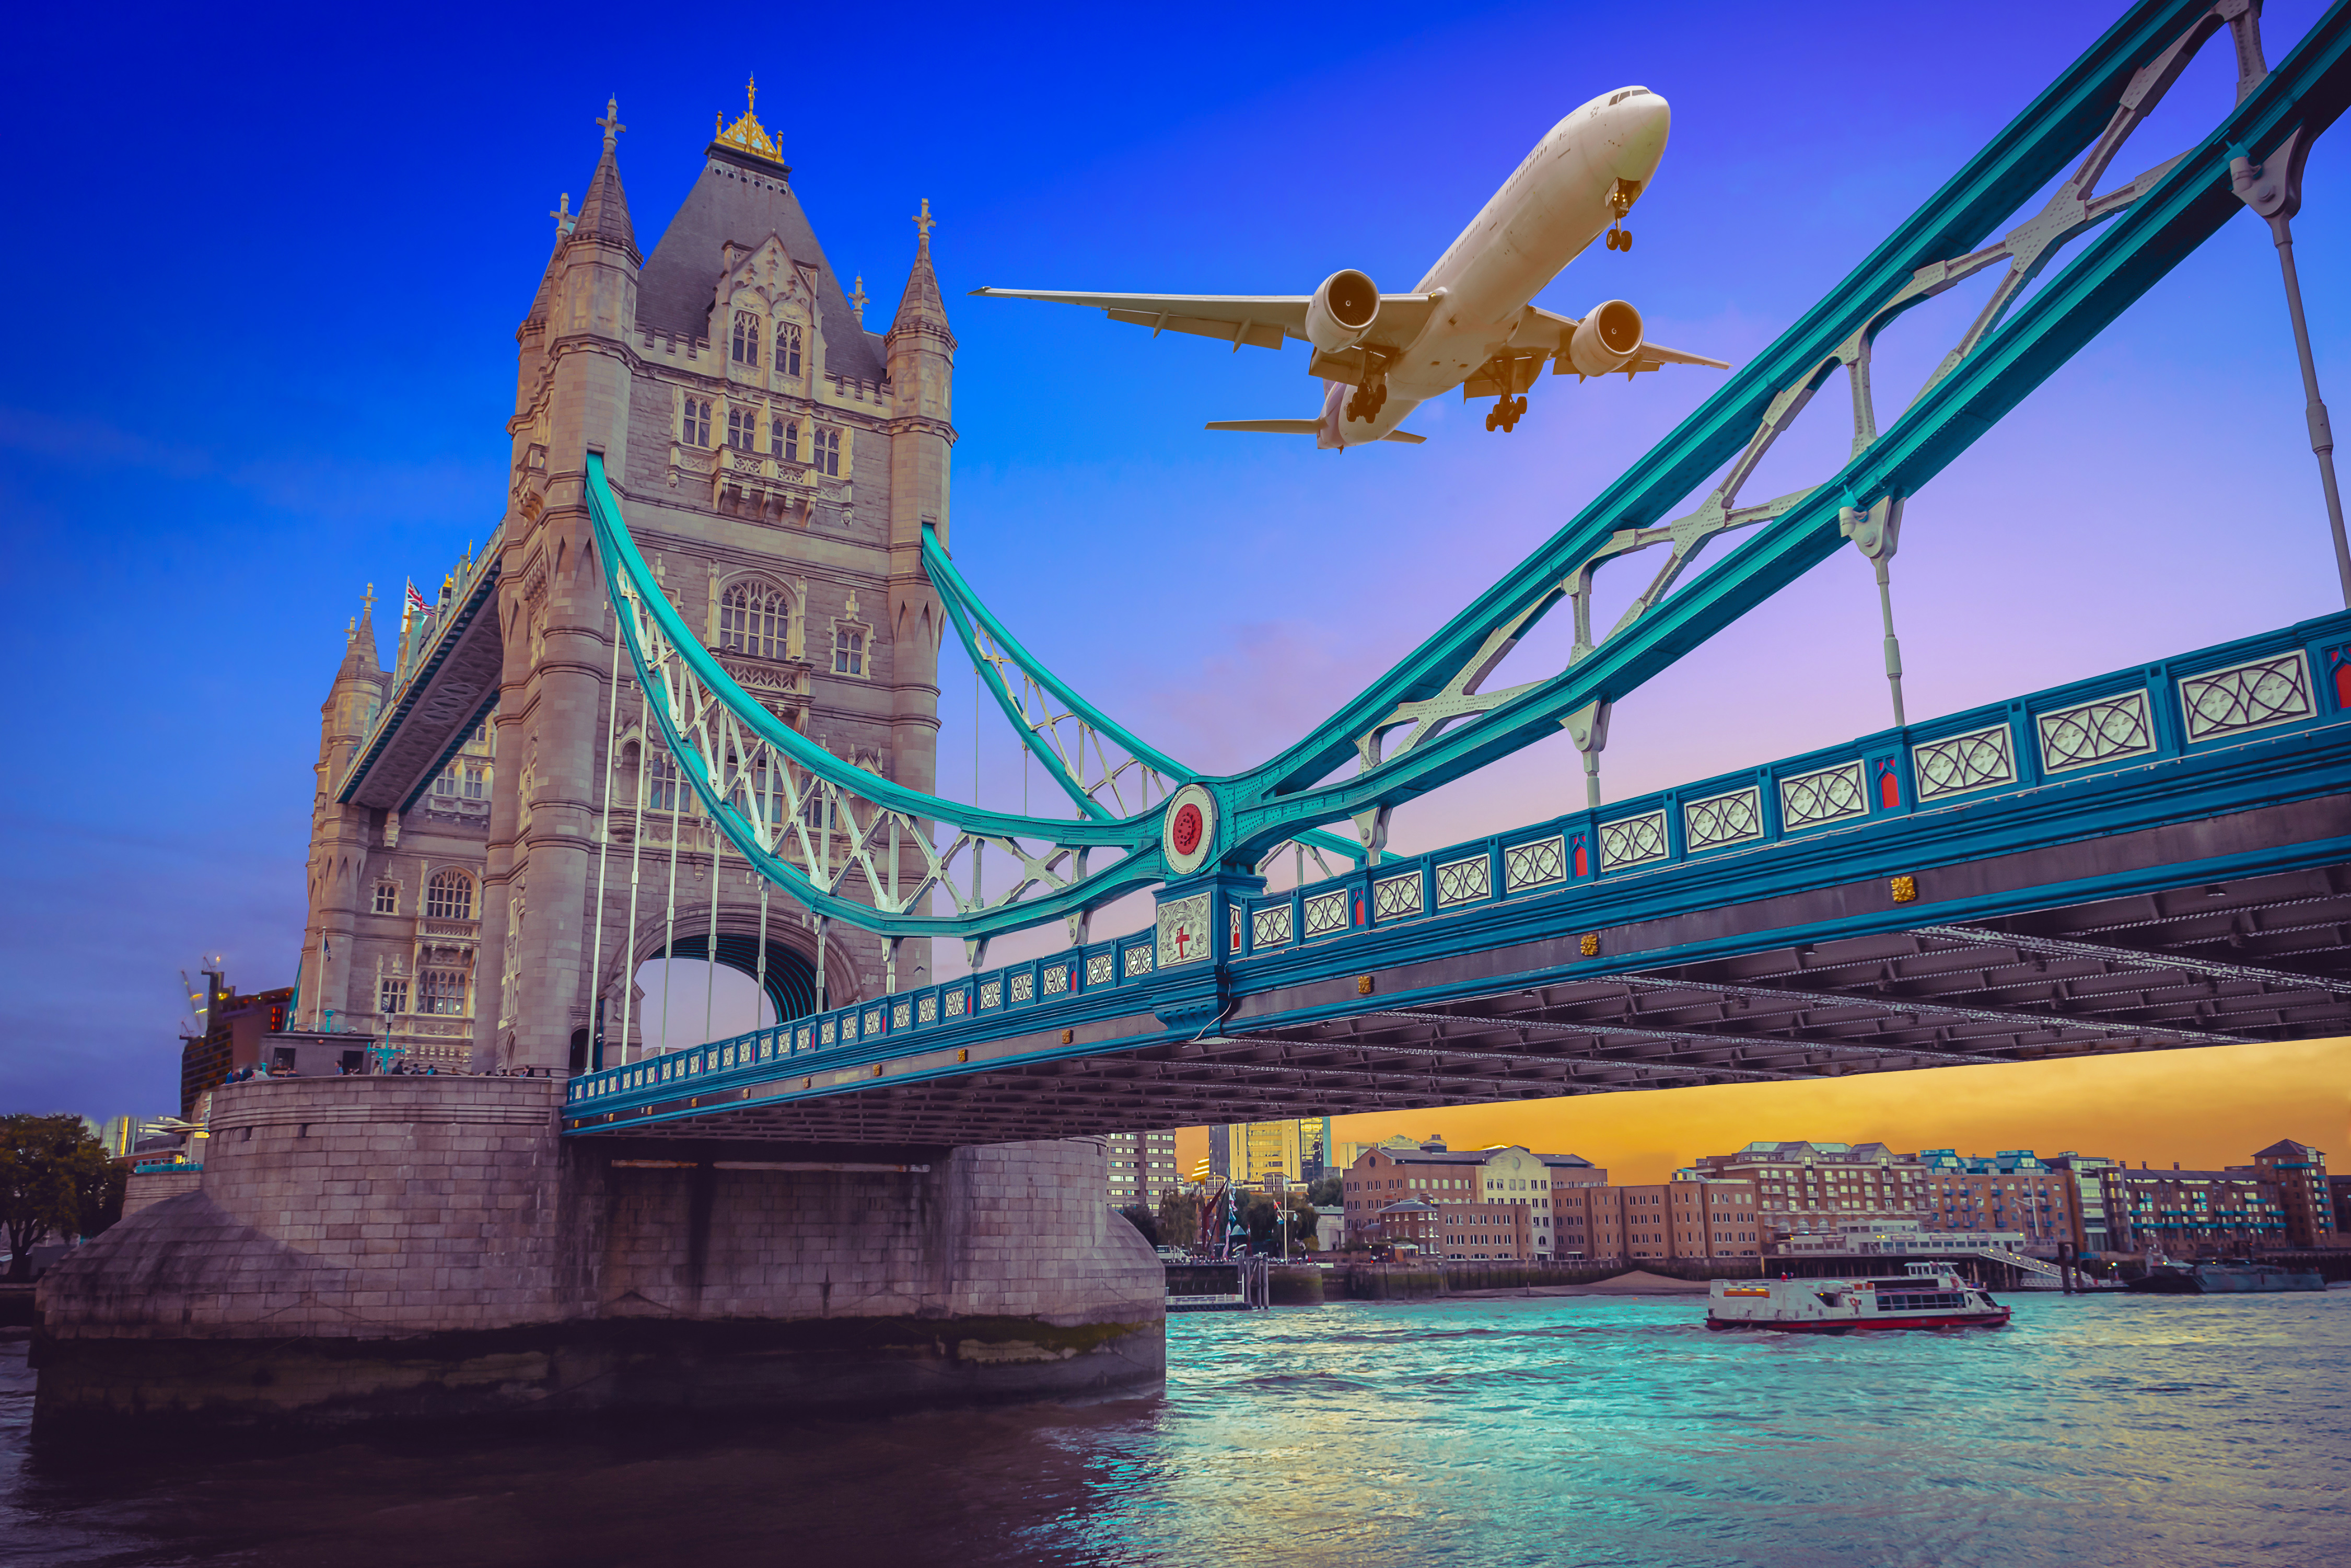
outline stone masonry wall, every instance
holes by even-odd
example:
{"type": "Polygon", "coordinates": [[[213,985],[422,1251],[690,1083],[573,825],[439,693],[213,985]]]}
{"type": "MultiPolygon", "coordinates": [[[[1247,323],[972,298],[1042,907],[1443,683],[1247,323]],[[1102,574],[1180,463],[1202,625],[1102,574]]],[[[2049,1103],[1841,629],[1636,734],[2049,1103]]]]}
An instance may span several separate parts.
{"type": "Polygon", "coordinates": [[[1160,1266],[1138,1232],[1102,1204],[1107,1160],[1101,1139],[956,1149],[920,1170],[823,1170],[758,1158],[757,1148],[722,1148],[698,1160],[632,1162],[628,1143],[584,1146],[605,1197],[597,1294],[601,1316],[774,1317],[1032,1315],[1063,1325],[1133,1315],[1137,1298],[1160,1292],[1160,1266]]]}
{"type": "Polygon", "coordinates": [[[1164,1376],[1164,1274],[1147,1245],[1102,1204],[1107,1156],[1098,1139],[921,1153],[801,1156],[754,1144],[557,1139],[558,1081],[453,1077],[254,1081],[216,1093],[200,1187],[151,1203],[59,1263],[38,1286],[37,1425],[57,1429],[162,1431],[159,1421],[237,1426],[646,1407],[871,1408],[1137,1389],[1164,1376]]]}
{"type": "Polygon", "coordinates": [[[215,1091],[201,1188],[144,1207],[75,1254],[43,1282],[44,1320],[71,1337],[144,1336],[160,1329],[215,1338],[298,1334],[392,1335],[545,1321],[561,1311],[554,1294],[558,1167],[552,1136],[561,1085],[553,1080],[388,1077],[249,1081],[215,1091]]]}

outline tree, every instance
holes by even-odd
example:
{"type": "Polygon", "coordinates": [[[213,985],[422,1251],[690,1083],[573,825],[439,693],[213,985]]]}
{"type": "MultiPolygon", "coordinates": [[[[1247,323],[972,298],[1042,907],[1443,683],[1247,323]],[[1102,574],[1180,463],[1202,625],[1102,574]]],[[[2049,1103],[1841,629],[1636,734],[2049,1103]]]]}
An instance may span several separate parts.
{"type": "Polygon", "coordinates": [[[1157,1233],[1164,1242],[1188,1249],[1196,1247],[1200,1242],[1201,1200],[1196,1194],[1170,1189],[1162,1195],[1156,1218],[1157,1233]]]}
{"type": "Polygon", "coordinates": [[[1338,1209],[1343,1205],[1343,1177],[1338,1174],[1321,1177],[1310,1185],[1307,1190],[1307,1200],[1319,1209],[1338,1209]]]}
{"type": "Polygon", "coordinates": [[[1155,1249],[1159,1243],[1160,1232],[1156,1218],[1151,1209],[1139,1202],[1121,1208],[1119,1212],[1155,1249]]]}
{"type": "Polygon", "coordinates": [[[16,1113],[0,1118],[0,1221],[12,1256],[7,1278],[17,1282],[30,1278],[31,1251],[53,1235],[68,1237],[99,1233],[120,1213],[120,1197],[112,1197],[112,1215],[107,1211],[115,1172],[104,1148],[76,1115],[16,1113]]]}

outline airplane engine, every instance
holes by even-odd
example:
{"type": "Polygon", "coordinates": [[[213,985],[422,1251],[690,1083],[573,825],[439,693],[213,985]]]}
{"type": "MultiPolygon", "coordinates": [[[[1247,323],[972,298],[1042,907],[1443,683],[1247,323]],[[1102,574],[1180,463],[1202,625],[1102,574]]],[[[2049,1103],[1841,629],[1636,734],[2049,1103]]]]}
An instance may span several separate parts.
{"type": "Polygon", "coordinates": [[[1578,373],[1593,377],[1622,369],[1636,356],[1643,344],[1643,321],[1638,310],[1622,299],[1604,302],[1590,310],[1572,336],[1565,357],[1578,373]]]}
{"type": "Polygon", "coordinates": [[[1371,330],[1378,315],[1380,293],[1367,275],[1354,269],[1343,269],[1330,276],[1315,289],[1307,309],[1305,326],[1307,337],[1316,349],[1325,352],[1337,352],[1354,346],[1371,330]]]}

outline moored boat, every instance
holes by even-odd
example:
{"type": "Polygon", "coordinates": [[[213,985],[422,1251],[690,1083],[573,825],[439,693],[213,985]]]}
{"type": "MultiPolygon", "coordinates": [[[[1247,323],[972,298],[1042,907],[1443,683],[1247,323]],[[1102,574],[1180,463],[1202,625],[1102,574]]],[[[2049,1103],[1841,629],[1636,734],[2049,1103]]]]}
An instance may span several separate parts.
{"type": "Polygon", "coordinates": [[[2011,1314],[1979,1286],[1932,1265],[1913,1265],[1904,1276],[1802,1280],[1714,1281],[1710,1287],[1707,1326],[1711,1329],[1760,1329],[1834,1333],[1857,1330],[1923,1329],[2004,1326],[2011,1314]]]}
{"type": "Polygon", "coordinates": [[[2135,1293],[2190,1294],[2325,1291],[2326,1282],[2315,1270],[2292,1270],[2274,1264],[2255,1261],[2222,1260],[2186,1265],[2158,1261],[2142,1278],[2128,1281],[2126,1288],[2135,1293]]]}

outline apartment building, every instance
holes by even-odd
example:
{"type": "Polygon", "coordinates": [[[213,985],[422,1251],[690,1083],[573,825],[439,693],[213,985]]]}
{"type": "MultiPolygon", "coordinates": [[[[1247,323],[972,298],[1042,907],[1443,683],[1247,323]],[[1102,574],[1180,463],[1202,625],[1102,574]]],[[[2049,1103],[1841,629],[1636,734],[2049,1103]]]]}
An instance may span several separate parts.
{"type": "MultiPolygon", "coordinates": [[[[2341,1245],[2324,1152],[2288,1138],[2255,1153],[2252,1170],[2274,1184],[2285,1222],[2285,1240],[2290,1247],[2324,1248],[2341,1245]]],[[[2232,1174],[2247,1167],[2230,1167],[2232,1174]]]]}
{"type": "Polygon", "coordinates": [[[1919,1216],[1925,1229],[1970,1235],[1992,1232],[2021,1232],[2027,1249],[2051,1250],[2060,1242],[2082,1243],[2074,1173],[2053,1168],[2028,1150],[2001,1151],[1992,1156],[1963,1156],[1949,1149],[1921,1151],[1917,1158],[1928,1176],[1926,1195],[1928,1208],[1919,1216]]]}
{"type": "Polygon", "coordinates": [[[1183,1185],[1176,1161],[1175,1132],[1115,1133],[1106,1135],[1109,1166],[1107,1199],[1110,1207],[1121,1208],[1138,1204],[1155,1210],[1163,1194],[1183,1185]]]}
{"type": "Polygon", "coordinates": [[[2119,1167],[2100,1172],[2114,1251],[2141,1251],[2152,1241],[2172,1255],[2182,1257],[2221,1255],[2286,1244],[2289,1233],[2285,1207],[2276,1184],[2245,1166],[2231,1170],[2148,1169],[2119,1167]]]}
{"type": "Polygon", "coordinates": [[[1433,1248],[1447,1259],[1464,1260],[1543,1260],[1560,1255],[1563,1194],[1606,1182],[1606,1172],[1573,1155],[1540,1154],[1517,1146],[1454,1152],[1435,1136],[1416,1145],[1398,1147],[1393,1142],[1364,1148],[1343,1176],[1343,1201],[1348,1243],[1368,1245],[1390,1238],[1381,1217],[1395,1204],[1412,1201],[1431,1206],[1433,1248]]]}

